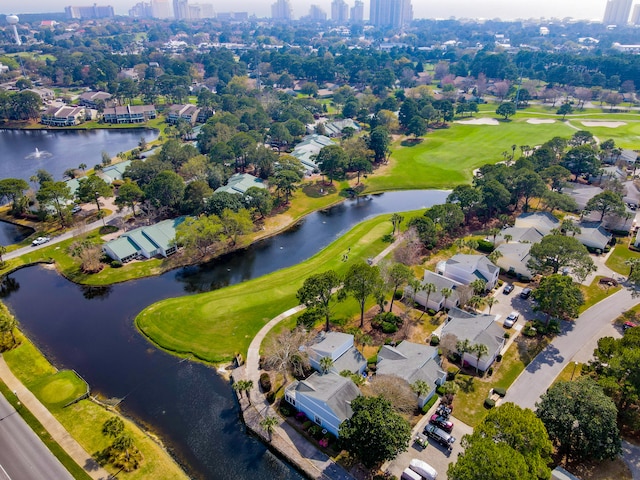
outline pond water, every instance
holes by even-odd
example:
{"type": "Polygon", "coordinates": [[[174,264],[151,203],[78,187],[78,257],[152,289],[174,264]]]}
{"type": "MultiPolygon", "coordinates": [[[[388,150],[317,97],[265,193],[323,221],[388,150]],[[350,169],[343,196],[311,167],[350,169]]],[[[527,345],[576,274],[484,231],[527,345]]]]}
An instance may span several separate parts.
{"type": "Polygon", "coordinates": [[[121,410],[156,431],[193,478],[212,479],[230,478],[259,480],[302,478],[292,468],[272,455],[260,442],[245,433],[233,393],[227,382],[205,365],[181,360],[157,349],[143,338],[133,325],[134,317],[145,307],[161,299],[211,290],[253,278],[298,263],[314,254],[352,226],[373,215],[422,208],[444,202],[448,191],[408,191],[388,193],[347,201],[326,211],[313,213],[291,230],[205,265],[172,271],[159,276],[106,287],[86,287],[73,284],[47,267],[32,267],[17,271],[0,286],[0,292],[28,335],[58,368],[74,368],[89,382],[94,393],[99,392],[104,396],[123,398],[121,410]]]}
{"type": "Polygon", "coordinates": [[[8,222],[0,221],[0,245],[6,246],[12,244],[19,243],[33,233],[33,229],[19,225],[8,222]]]}
{"type": "Polygon", "coordinates": [[[131,129],[64,130],[0,130],[0,178],[21,178],[28,181],[39,169],[44,169],[51,173],[56,180],[61,180],[64,171],[70,168],[77,168],[84,163],[89,169],[102,162],[101,152],[106,151],[112,157],[118,153],[136,148],[142,136],[147,142],[157,139],[158,130],[137,128],[131,129]]]}

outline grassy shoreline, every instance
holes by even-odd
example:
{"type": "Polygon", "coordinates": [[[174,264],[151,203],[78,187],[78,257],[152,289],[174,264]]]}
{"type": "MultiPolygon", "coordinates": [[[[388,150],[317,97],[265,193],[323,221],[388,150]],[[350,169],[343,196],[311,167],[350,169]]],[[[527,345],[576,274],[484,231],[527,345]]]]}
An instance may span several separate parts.
{"type": "MultiPolygon", "coordinates": [[[[134,438],[136,445],[143,454],[145,459],[138,470],[129,473],[119,472],[118,478],[137,480],[150,478],[162,480],[187,479],[187,476],[164,448],[149,434],[132,421],[115,411],[109,410],[90,400],[86,399],[65,407],[68,400],[76,398],[87,387],[83,380],[72,371],[57,371],[37,348],[20,333],[21,345],[3,354],[4,358],[14,374],[47,408],[83,448],[93,456],[109,445],[109,440],[101,434],[102,424],[110,417],[116,415],[121,417],[134,438]]],[[[75,478],[86,479],[90,478],[46,432],[34,416],[28,423],[38,434],[54,443],[53,447],[46,441],[47,445],[71,472],[75,478]]],[[[108,465],[104,467],[113,475],[118,470],[108,465]]]]}

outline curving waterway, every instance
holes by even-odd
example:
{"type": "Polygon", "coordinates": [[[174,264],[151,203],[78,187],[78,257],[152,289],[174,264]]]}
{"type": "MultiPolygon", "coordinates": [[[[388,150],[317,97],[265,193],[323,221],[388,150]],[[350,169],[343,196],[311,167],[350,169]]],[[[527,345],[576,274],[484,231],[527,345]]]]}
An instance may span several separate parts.
{"type": "Polygon", "coordinates": [[[23,330],[58,368],[74,368],[89,382],[93,391],[108,397],[125,398],[120,405],[123,411],[155,431],[194,478],[211,479],[227,478],[260,480],[302,478],[290,466],[276,458],[258,441],[245,433],[233,393],[227,382],[205,365],[181,360],[157,349],[139,334],[133,324],[134,317],[147,306],[162,299],[217,289],[296,264],[318,252],[350,228],[367,218],[381,214],[425,208],[445,201],[448,191],[405,191],[388,193],[350,200],[324,211],[311,214],[287,232],[257,243],[246,249],[217,259],[209,264],[172,271],[158,276],[106,287],[86,287],[73,284],[53,270],[42,267],[31,267],[17,271],[1,284],[0,293],[16,315],[23,330]]]}

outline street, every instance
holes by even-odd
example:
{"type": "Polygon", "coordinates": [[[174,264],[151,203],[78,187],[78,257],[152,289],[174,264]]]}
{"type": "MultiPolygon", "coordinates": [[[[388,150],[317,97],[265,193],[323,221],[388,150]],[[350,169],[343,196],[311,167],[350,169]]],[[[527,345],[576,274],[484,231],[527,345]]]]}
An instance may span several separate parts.
{"type": "Polygon", "coordinates": [[[0,394],[0,480],[64,480],[73,478],[53,455],[4,397],[0,394]]]}

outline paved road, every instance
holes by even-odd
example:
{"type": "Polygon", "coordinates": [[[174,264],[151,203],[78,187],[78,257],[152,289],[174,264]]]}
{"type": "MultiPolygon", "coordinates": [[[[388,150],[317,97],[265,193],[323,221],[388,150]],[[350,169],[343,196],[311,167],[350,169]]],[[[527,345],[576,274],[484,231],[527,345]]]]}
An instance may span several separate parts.
{"type": "Polygon", "coordinates": [[[511,386],[504,399],[505,402],[513,402],[524,408],[535,409],[535,404],[551,385],[557,376],[582,348],[601,332],[604,327],[625,311],[640,302],[639,298],[633,298],[629,290],[624,289],[614,294],[585,311],[575,322],[563,322],[562,331],[527,367],[511,386]]]}
{"type": "Polygon", "coordinates": [[[53,455],[4,397],[0,394],[0,480],[73,480],[73,478],[53,455]]]}
{"type": "Polygon", "coordinates": [[[633,480],[640,480],[640,447],[623,440],[622,444],[623,456],[625,461],[629,467],[631,471],[633,480]]]}

